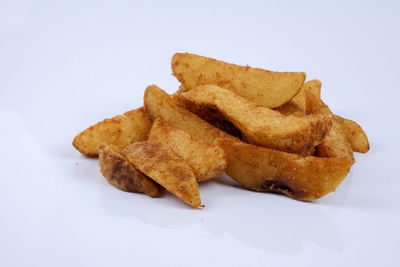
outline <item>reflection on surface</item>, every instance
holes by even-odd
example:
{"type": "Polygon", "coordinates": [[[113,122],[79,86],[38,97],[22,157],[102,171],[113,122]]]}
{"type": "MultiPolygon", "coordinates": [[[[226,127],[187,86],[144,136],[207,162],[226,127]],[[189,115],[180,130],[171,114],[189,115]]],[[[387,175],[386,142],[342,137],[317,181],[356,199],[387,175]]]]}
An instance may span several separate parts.
{"type": "Polygon", "coordinates": [[[344,241],[334,224],[331,217],[324,211],[320,203],[310,203],[295,201],[283,196],[273,194],[255,193],[228,185],[232,183],[225,177],[219,177],[220,182],[209,182],[201,185],[200,189],[203,203],[207,206],[201,210],[192,209],[168,193],[163,198],[152,199],[142,194],[128,193],[122,192],[110,186],[101,187],[100,198],[100,204],[110,216],[129,219],[134,218],[150,225],[166,228],[177,228],[190,227],[199,223],[208,231],[216,237],[221,238],[227,235],[246,245],[270,252],[289,254],[296,254],[302,251],[303,242],[310,242],[335,251],[343,251],[344,241]]]}

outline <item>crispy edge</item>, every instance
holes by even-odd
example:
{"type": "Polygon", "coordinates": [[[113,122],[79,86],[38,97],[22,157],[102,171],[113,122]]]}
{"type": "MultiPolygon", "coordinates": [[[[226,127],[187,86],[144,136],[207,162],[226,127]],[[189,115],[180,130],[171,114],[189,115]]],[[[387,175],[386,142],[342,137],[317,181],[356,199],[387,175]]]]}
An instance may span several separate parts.
{"type": "Polygon", "coordinates": [[[131,164],[137,169],[155,181],[167,190],[191,206],[195,208],[199,207],[201,204],[200,195],[198,189],[198,185],[194,175],[191,169],[180,156],[159,142],[144,141],[131,144],[121,151],[121,153],[127,160],[131,164]]]}
{"type": "Polygon", "coordinates": [[[226,161],[224,151],[217,146],[192,136],[188,133],[178,128],[171,126],[164,122],[158,117],[154,122],[149,134],[148,141],[160,142],[181,156],[192,169],[197,181],[201,182],[209,180],[223,174],[226,168],[226,161]]]}
{"type": "Polygon", "coordinates": [[[366,153],[369,151],[370,147],[367,135],[360,125],[356,122],[349,119],[344,118],[337,115],[334,115],[335,119],[338,121],[346,133],[350,141],[353,151],[362,153],[366,153]]]}
{"type": "Polygon", "coordinates": [[[320,98],[321,87],[322,85],[321,81],[317,79],[316,79],[305,82],[304,84],[297,95],[291,100],[295,103],[304,111],[306,110],[306,92],[310,92],[314,94],[318,97],[320,98]]]}
{"type": "Polygon", "coordinates": [[[304,157],[299,155],[279,151],[252,145],[241,142],[233,142],[229,140],[216,139],[215,143],[222,148],[227,156],[228,165],[226,172],[230,177],[247,188],[251,190],[263,192],[274,192],[281,193],[298,200],[308,201],[317,199],[335,190],[349,172],[352,162],[346,158],[319,158],[311,156],[304,157]]]}
{"type": "Polygon", "coordinates": [[[115,145],[122,148],[133,142],[145,140],[151,127],[151,123],[148,118],[144,107],[143,107],[126,112],[122,115],[118,115],[110,119],[106,119],[91,126],[77,135],[72,142],[73,146],[81,153],[89,157],[97,157],[99,145],[103,142],[109,144],[115,145]]]}
{"type": "Polygon", "coordinates": [[[140,192],[152,197],[161,197],[164,191],[164,189],[159,185],[134,168],[120,153],[119,149],[115,146],[101,143],[99,147],[99,161],[100,171],[109,183],[118,189],[129,192],[140,192]]]}
{"type": "Polygon", "coordinates": [[[190,90],[200,85],[213,84],[231,90],[240,95],[252,101],[269,108],[275,108],[284,104],[293,98],[300,90],[305,80],[306,76],[305,72],[276,72],[258,68],[252,68],[248,66],[241,66],[193,54],[185,53],[177,53],[172,57],[171,64],[173,74],[182,84],[186,88],[190,90]]]}

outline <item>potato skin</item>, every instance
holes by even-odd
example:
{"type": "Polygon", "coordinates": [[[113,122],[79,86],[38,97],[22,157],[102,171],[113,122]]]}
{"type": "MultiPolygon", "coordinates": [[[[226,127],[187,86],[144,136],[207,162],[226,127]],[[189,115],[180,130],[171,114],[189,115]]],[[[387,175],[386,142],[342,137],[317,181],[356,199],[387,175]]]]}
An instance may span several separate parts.
{"type": "Polygon", "coordinates": [[[312,156],[305,157],[298,155],[252,145],[241,142],[233,142],[229,140],[217,139],[214,143],[219,146],[224,150],[227,157],[228,164],[226,172],[230,177],[247,188],[251,190],[263,192],[274,192],[281,193],[298,200],[308,201],[317,199],[335,190],[349,172],[352,162],[349,158],[319,158],[312,156]]]}
{"type": "Polygon", "coordinates": [[[201,119],[178,104],[178,102],[171,96],[157,86],[155,85],[147,86],[144,96],[144,105],[150,120],[153,121],[158,117],[170,125],[183,130],[195,137],[204,140],[209,143],[212,144],[216,138],[225,138],[239,141],[240,140],[218,129],[201,119]]]}
{"type": "Polygon", "coordinates": [[[121,149],[129,144],[133,142],[145,140],[151,127],[151,123],[148,118],[144,107],[143,107],[126,112],[122,115],[116,116],[110,119],[106,119],[86,129],[75,137],[72,144],[81,153],[89,157],[97,157],[100,143],[104,142],[105,143],[115,145],[121,149]]]}
{"type": "Polygon", "coordinates": [[[315,146],[321,143],[325,136],[329,132],[332,122],[332,118],[328,115],[319,115],[305,116],[301,118],[293,116],[284,116],[278,112],[259,105],[248,100],[226,89],[213,85],[204,85],[189,91],[181,93],[179,96],[187,109],[197,114],[206,120],[210,120],[215,117],[229,120],[242,132],[251,143],[257,144],[266,147],[297,154],[306,155],[311,154],[315,146]]]}
{"type": "Polygon", "coordinates": [[[224,151],[219,147],[197,138],[178,128],[171,126],[164,122],[158,117],[154,122],[149,134],[148,141],[154,141],[162,143],[182,157],[191,168],[198,182],[206,181],[223,174],[226,168],[226,161],[224,151]]]}
{"type": "Polygon", "coordinates": [[[158,197],[162,196],[164,189],[159,185],[134,168],[120,153],[118,148],[115,146],[102,143],[99,147],[99,159],[100,171],[110,184],[121,190],[129,192],[139,192],[144,193],[151,197],[158,197]]]}
{"type": "Polygon", "coordinates": [[[180,156],[159,142],[143,141],[131,144],[122,150],[121,154],[137,169],[165,188],[167,190],[191,206],[195,208],[199,207],[201,204],[200,196],[197,183],[194,175],[191,169],[180,156]]]}
{"type": "Polygon", "coordinates": [[[261,105],[270,108],[278,107],[284,104],[294,97],[299,91],[303,84],[306,76],[305,72],[277,72],[246,66],[240,66],[193,54],[185,53],[176,53],[173,57],[171,63],[173,74],[182,84],[186,89],[191,90],[200,85],[211,84],[216,85],[231,90],[237,94],[261,105]]]}

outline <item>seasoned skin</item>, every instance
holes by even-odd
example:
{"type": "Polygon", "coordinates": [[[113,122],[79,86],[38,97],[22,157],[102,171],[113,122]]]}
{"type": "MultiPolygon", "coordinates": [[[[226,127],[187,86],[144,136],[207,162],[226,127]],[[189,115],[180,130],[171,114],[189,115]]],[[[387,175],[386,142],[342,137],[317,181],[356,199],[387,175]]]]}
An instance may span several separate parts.
{"type": "Polygon", "coordinates": [[[147,86],[144,96],[144,105],[150,120],[154,120],[158,117],[170,125],[183,130],[197,138],[202,139],[211,144],[217,138],[225,138],[239,141],[240,140],[218,129],[201,119],[197,116],[179,105],[172,97],[155,85],[147,86]]]}
{"type": "Polygon", "coordinates": [[[143,141],[131,144],[122,150],[121,154],[137,169],[155,181],[167,190],[191,206],[196,208],[200,206],[201,202],[196,179],[191,169],[180,156],[159,142],[143,141]]]}
{"type": "Polygon", "coordinates": [[[207,120],[217,117],[229,120],[253,143],[266,147],[297,154],[306,155],[311,154],[315,146],[321,143],[325,136],[329,131],[332,123],[331,116],[325,115],[314,115],[301,118],[293,116],[284,116],[278,112],[264,107],[254,103],[226,89],[212,85],[205,85],[197,88],[180,94],[182,101],[187,109],[207,120]]]}
{"type": "Polygon", "coordinates": [[[335,119],[342,127],[346,133],[348,137],[352,147],[353,151],[357,152],[364,153],[368,152],[370,148],[368,138],[366,134],[360,125],[354,121],[335,115],[335,119]]]}
{"type": "MultiPolygon", "coordinates": [[[[315,152],[317,156],[321,157],[336,158],[350,158],[354,163],[354,155],[352,147],[349,139],[345,131],[342,126],[334,116],[331,130],[320,145],[318,145],[315,152]]],[[[306,114],[329,114],[333,116],[332,112],[326,104],[318,97],[312,93],[308,92],[306,94],[307,101],[306,102],[306,114]]]]}
{"type": "Polygon", "coordinates": [[[228,164],[226,172],[230,177],[250,190],[265,192],[275,192],[285,194],[290,197],[299,200],[307,201],[317,199],[335,190],[349,172],[352,162],[349,158],[319,158],[311,156],[304,157],[299,155],[288,153],[252,145],[241,142],[233,142],[229,140],[217,139],[214,143],[219,146],[224,150],[227,157],[228,164]]]}
{"type": "Polygon", "coordinates": [[[115,145],[121,149],[131,143],[144,140],[146,139],[151,127],[151,123],[148,118],[144,107],[143,107],[126,112],[122,115],[116,116],[110,119],[106,119],[88,128],[76,136],[73,141],[73,145],[78,151],[87,156],[92,157],[97,157],[100,143],[104,142],[105,143],[115,145]]]}
{"type": "Polygon", "coordinates": [[[120,150],[115,146],[102,143],[99,147],[99,159],[100,171],[110,184],[121,190],[129,192],[141,192],[146,194],[151,197],[158,197],[162,196],[164,189],[159,185],[134,168],[120,153],[120,150]]]}
{"type": "Polygon", "coordinates": [[[304,84],[297,95],[291,100],[299,106],[300,106],[303,111],[307,110],[306,109],[306,93],[309,92],[314,94],[319,98],[320,98],[321,90],[321,86],[322,84],[320,80],[315,79],[305,82],[304,84]]]}
{"type": "Polygon", "coordinates": [[[224,173],[226,166],[226,162],[224,152],[222,149],[201,139],[192,136],[186,132],[178,128],[171,126],[164,122],[158,117],[154,122],[149,134],[148,141],[154,141],[162,143],[182,157],[191,168],[198,182],[209,180],[224,173]]]}
{"type": "Polygon", "coordinates": [[[201,85],[210,84],[216,85],[231,90],[237,94],[261,105],[270,108],[278,107],[284,104],[294,97],[299,91],[303,84],[306,76],[305,72],[277,72],[246,66],[240,66],[193,54],[185,53],[176,53],[173,57],[171,63],[173,74],[182,84],[186,89],[191,90],[201,85]]]}

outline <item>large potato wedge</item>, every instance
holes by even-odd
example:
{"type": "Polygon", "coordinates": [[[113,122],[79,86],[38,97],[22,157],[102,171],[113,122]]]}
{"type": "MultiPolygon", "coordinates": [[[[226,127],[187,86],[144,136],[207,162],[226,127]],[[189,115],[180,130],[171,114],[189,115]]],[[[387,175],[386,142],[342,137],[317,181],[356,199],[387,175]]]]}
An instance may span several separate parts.
{"type": "Polygon", "coordinates": [[[306,93],[309,92],[314,94],[319,98],[320,98],[321,86],[322,84],[320,80],[315,79],[305,82],[304,84],[297,95],[291,100],[299,106],[305,111],[306,109],[306,93]]]}
{"type": "Polygon", "coordinates": [[[277,72],[256,68],[251,68],[248,66],[240,66],[197,55],[186,53],[176,53],[173,57],[171,63],[173,74],[182,84],[186,89],[191,90],[201,85],[212,84],[231,90],[237,94],[266,107],[271,108],[279,107],[290,100],[298,93],[304,82],[306,75],[304,72],[277,72]]]}
{"type": "Polygon", "coordinates": [[[370,147],[369,144],[368,138],[361,126],[354,121],[347,119],[341,117],[337,115],[334,116],[337,122],[339,122],[348,137],[352,147],[353,151],[364,153],[368,152],[370,147]]]}
{"type": "Polygon", "coordinates": [[[190,135],[206,141],[212,144],[216,138],[224,138],[238,140],[240,140],[218,129],[201,119],[197,116],[179,105],[172,97],[155,85],[147,86],[144,96],[144,105],[150,120],[154,120],[158,117],[170,125],[183,130],[190,134],[190,135]]]}
{"type": "Polygon", "coordinates": [[[186,132],[178,128],[171,126],[164,122],[158,117],[153,123],[152,127],[149,134],[148,141],[153,141],[161,143],[181,156],[192,169],[195,176],[198,182],[205,181],[218,176],[224,173],[226,166],[226,162],[224,152],[222,149],[201,139],[192,136],[186,132]]]}
{"type": "Polygon", "coordinates": [[[315,200],[335,190],[345,177],[349,171],[352,163],[351,159],[343,158],[339,159],[335,158],[320,158],[312,156],[305,157],[298,155],[256,146],[240,142],[233,142],[229,140],[218,139],[214,142],[223,149],[227,157],[228,166],[226,172],[233,179],[247,188],[256,191],[261,191],[266,192],[271,191],[285,194],[290,197],[299,200],[315,200]]]}
{"type": "Polygon", "coordinates": [[[144,141],[131,144],[122,150],[121,154],[137,169],[155,181],[167,190],[188,204],[195,208],[200,206],[201,202],[196,179],[191,169],[180,156],[159,142],[144,141]]]}
{"type": "MultiPolygon", "coordinates": [[[[315,151],[316,155],[320,157],[337,158],[350,158],[354,163],[354,155],[352,147],[349,139],[341,124],[337,120],[334,116],[333,119],[332,128],[321,144],[317,146],[315,151]]],[[[318,97],[312,93],[306,91],[306,114],[329,114],[333,116],[332,112],[326,104],[318,97]]]]}
{"type": "Polygon", "coordinates": [[[317,115],[307,116],[300,118],[293,116],[284,116],[278,112],[252,102],[226,89],[213,85],[204,85],[189,91],[181,93],[179,96],[187,109],[207,120],[216,117],[221,117],[230,121],[253,143],[266,147],[297,154],[306,155],[311,154],[315,146],[321,143],[325,136],[329,131],[332,124],[332,120],[330,115],[317,115]]]}
{"type": "Polygon", "coordinates": [[[146,194],[151,197],[160,197],[164,191],[162,187],[146,176],[137,170],[120,154],[120,150],[115,146],[102,143],[99,147],[99,159],[100,171],[110,184],[121,190],[129,192],[141,192],[146,194]]]}
{"type": "Polygon", "coordinates": [[[151,123],[147,117],[145,109],[142,107],[114,117],[110,119],[106,119],[88,128],[76,136],[73,141],[73,145],[78,151],[87,156],[92,157],[97,157],[100,143],[104,142],[105,143],[115,145],[119,148],[122,148],[133,142],[145,140],[151,127],[151,123]]]}

